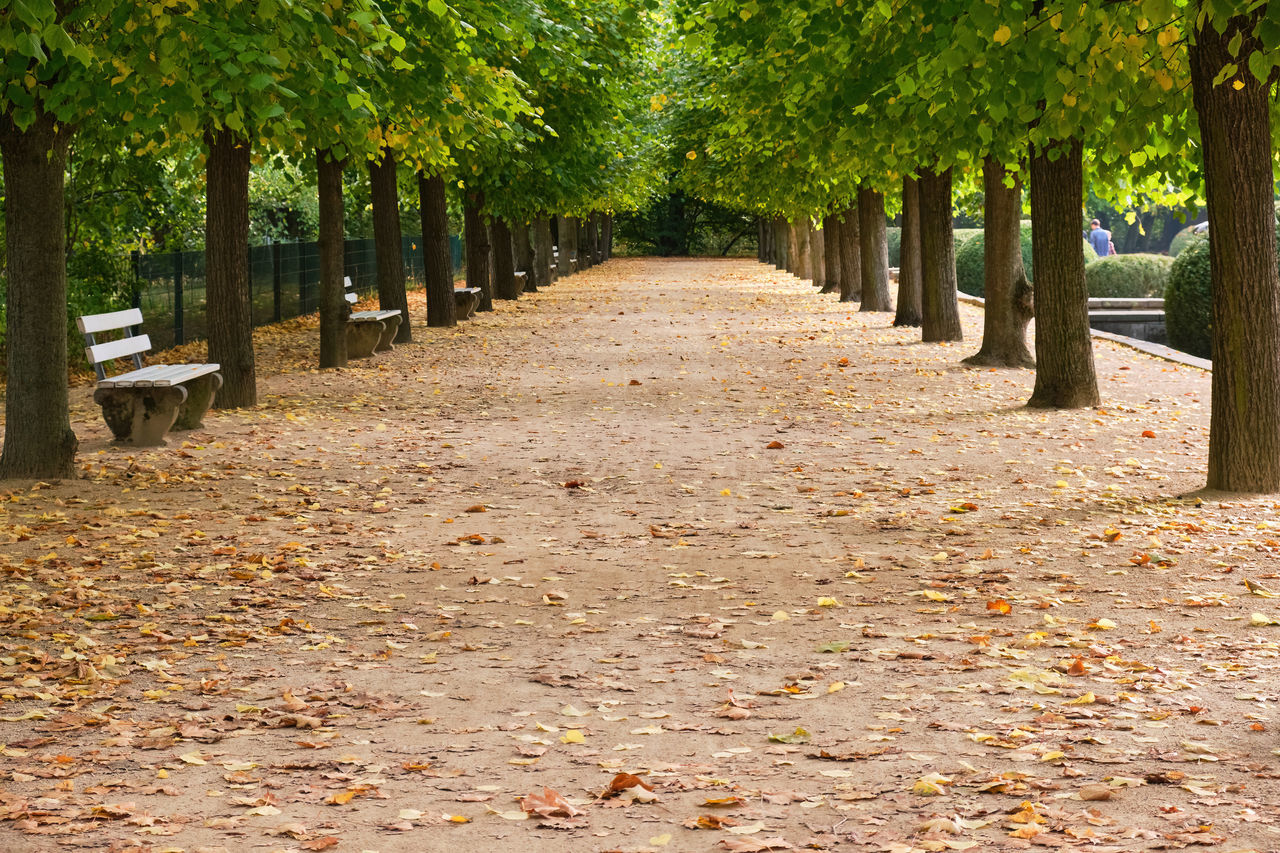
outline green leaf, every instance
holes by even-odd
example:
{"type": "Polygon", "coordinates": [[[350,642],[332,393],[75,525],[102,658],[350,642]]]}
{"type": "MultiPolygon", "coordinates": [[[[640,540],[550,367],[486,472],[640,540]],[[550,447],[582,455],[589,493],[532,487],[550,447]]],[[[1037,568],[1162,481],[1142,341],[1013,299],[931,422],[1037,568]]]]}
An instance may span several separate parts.
{"type": "Polygon", "coordinates": [[[788,744],[806,743],[811,739],[811,735],[808,731],[801,727],[797,727],[793,733],[781,735],[771,733],[767,736],[769,742],[788,744]]]}
{"type": "Polygon", "coordinates": [[[428,0],[427,6],[430,11],[438,17],[445,17],[448,12],[448,7],[444,0],[428,0]]]}

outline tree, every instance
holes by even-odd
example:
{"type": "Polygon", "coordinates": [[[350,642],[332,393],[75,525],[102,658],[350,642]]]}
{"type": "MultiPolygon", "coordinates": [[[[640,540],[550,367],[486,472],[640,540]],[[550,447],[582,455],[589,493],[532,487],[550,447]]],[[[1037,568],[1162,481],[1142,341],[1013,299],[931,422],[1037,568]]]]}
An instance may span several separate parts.
{"type": "Polygon", "coordinates": [[[64,199],[66,156],[71,137],[95,109],[111,110],[116,91],[103,71],[102,59],[113,52],[112,38],[123,31],[130,10],[88,2],[79,4],[15,3],[0,9],[0,44],[6,56],[0,123],[0,154],[4,172],[7,311],[7,384],[4,443],[0,458],[0,478],[58,478],[72,476],[77,440],[70,426],[67,382],[66,253],[64,199]]]}
{"type": "Polygon", "coordinates": [[[1277,270],[1273,186],[1274,151],[1270,123],[1270,101],[1274,71],[1275,25],[1269,28],[1272,40],[1269,46],[1259,34],[1273,7],[1258,3],[1250,10],[1224,18],[1213,16],[1202,1],[1190,51],[1191,75],[1203,149],[1210,239],[1210,260],[1213,300],[1213,373],[1208,488],[1240,492],[1280,492],[1280,277],[1277,270]]]}

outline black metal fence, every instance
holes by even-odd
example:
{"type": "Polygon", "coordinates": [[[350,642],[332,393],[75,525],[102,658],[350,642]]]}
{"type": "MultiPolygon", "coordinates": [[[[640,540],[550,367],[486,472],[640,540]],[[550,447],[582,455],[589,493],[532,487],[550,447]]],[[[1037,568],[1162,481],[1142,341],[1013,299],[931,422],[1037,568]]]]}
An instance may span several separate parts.
{"type": "MultiPolygon", "coordinates": [[[[134,254],[133,261],[136,278],[135,304],[142,309],[146,330],[156,350],[207,337],[205,258],[203,252],[178,252],[161,254],[134,254]]],[[[319,309],[319,266],[317,242],[298,242],[249,247],[249,273],[252,319],[255,327],[314,312],[319,309]]],[[[345,240],[344,251],[345,275],[351,277],[355,289],[362,297],[376,293],[376,257],[373,239],[345,240]]],[[[404,236],[401,250],[410,287],[421,287],[424,271],[421,238],[404,236]]],[[[450,237],[453,270],[461,270],[462,250],[460,238],[450,237]]]]}

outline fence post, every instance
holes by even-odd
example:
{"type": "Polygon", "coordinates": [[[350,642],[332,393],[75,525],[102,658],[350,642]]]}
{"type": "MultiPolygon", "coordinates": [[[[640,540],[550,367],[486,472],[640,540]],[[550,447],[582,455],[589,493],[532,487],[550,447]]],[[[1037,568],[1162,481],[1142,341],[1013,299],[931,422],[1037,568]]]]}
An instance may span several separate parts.
{"type": "Polygon", "coordinates": [[[141,253],[137,250],[132,250],[131,255],[133,278],[131,290],[131,307],[136,308],[141,308],[141,290],[142,286],[141,263],[141,253]]]}
{"type": "Polygon", "coordinates": [[[281,245],[278,241],[272,243],[272,253],[273,311],[273,321],[277,323],[282,320],[282,284],[281,280],[282,270],[282,256],[281,245]]]}
{"type": "Polygon", "coordinates": [[[183,276],[183,253],[179,251],[173,253],[173,273],[174,287],[173,310],[174,344],[179,345],[185,343],[184,325],[183,276]]]}

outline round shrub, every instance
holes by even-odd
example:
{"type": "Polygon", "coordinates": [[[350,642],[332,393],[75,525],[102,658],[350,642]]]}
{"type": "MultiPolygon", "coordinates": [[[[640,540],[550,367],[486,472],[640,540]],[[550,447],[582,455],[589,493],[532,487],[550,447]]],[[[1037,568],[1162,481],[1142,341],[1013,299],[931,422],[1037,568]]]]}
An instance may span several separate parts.
{"type": "Polygon", "coordinates": [[[1188,242],[1173,261],[1164,295],[1167,335],[1170,346],[1188,353],[1205,358],[1211,358],[1211,339],[1212,302],[1209,239],[1197,237],[1188,242]]]}
{"type": "Polygon", "coordinates": [[[1190,225],[1178,231],[1171,240],[1168,252],[1171,257],[1177,257],[1197,236],[1194,232],[1194,225],[1190,225]]]}
{"type": "MultiPolygon", "coordinates": [[[[967,239],[956,251],[956,261],[957,285],[960,291],[967,294],[980,297],[984,296],[985,272],[985,247],[984,232],[979,230],[967,239]]],[[[1033,272],[1031,231],[1029,226],[1025,225],[1021,227],[1021,248],[1024,266],[1028,279],[1032,279],[1033,272]]]]}
{"type": "MultiPolygon", "coordinates": [[[[889,267],[901,267],[901,227],[889,227],[887,231],[888,259],[889,267]]],[[[956,253],[964,243],[975,235],[983,234],[983,229],[971,229],[955,228],[953,232],[953,240],[956,253]]]]}
{"type": "Polygon", "coordinates": [[[1086,265],[1086,280],[1089,297],[1134,298],[1160,297],[1164,293],[1173,259],[1163,255],[1135,253],[1123,255],[1113,255],[1086,265]]]}

